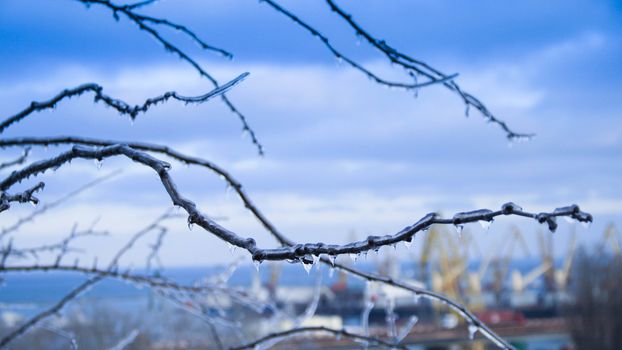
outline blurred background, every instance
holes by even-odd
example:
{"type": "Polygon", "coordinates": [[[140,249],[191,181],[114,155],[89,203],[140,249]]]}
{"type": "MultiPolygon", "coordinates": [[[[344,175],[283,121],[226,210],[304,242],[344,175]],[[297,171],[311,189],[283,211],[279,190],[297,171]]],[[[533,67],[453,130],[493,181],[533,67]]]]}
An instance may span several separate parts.
{"type": "MultiPolygon", "coordinates": [[[[260,1],[167,0],[140,11],[186,25],[208,42],[235,53],[233,61],[202,50],[175,31],[166,35],[223,83],[246,71],[251,75],[228,94],[245,116],[266,150],[260,157],[235,116],[219,100],[195,106],[169,101],[132,121],[86,95],[59,103],[55,109],[35,114],[3,133],[3,137],[76,135],[117,140],[160,143],[215,162],[239,180],[255,203],[280,230],[297,242],[343,243],[396,232],[432,211],[446,215],[483,208],[496,209],[509,200],[534,213],[575,203],[595,217],[591,227],[561,220],[555,234],[533,220],[501,216],[488,227],[469,223],[460,234],[452,227],[437,227],[415,237],[411,246],[400,245],[356,258],[340,257],[341,262],[430,288],[460,301],[520,349],[613,348],[622,347],[619,286],[622,215],[622,98],[622,5],[617,1],[433,1],[339,1],[364,27],[393,46],[448,73],[458,73],[457,82],[515,130],[538,134],[529,142],[509,144],[503,132],[472,110],[467,118],[462,100],[442,86],[425,87],[416,94],[382,87],[333,57],[315,38],[260,1]]],[[[24,109],[33,100],[46,100],[63,89],[92,81],[102,85],[106,93],[134,104],[172,89],[189,97],[207,92],[213,87],[189,65],[170,54],[126,19],[115,20],[108,9],[72,1],[41,0],[33,1],[3,0],[0,4],[0,101],[4,118],[24,109]]],[[[492,345],[484,340],[470,341],[466,324],[446,307],[319,268],[308,274],[300,264],[262,264],[257,273],[247,253],[229,249],[227,244],[197,227],[190,231],[183,218],[172,220],[158,255],[165,274],[187,282],[218,273],[234,261],[242,261],[229,282],[297,313],[311,302],[322,274],[320,298],[312,322],[357,328],[367,316],[371,332],[386,332],[387,317],[407,332],[403,341],[422,349],[485,348],[492,345]]],[[[47,185],[38,198],[49,204],[95,179],[116,173],[21,227],[13,241],[27,247],[63,240],[75,225],[109,231],[110,236],[79,239],[66,259],[91,264],[95,255],[101,262],[111,257],[130,236],[172,206],[153,172],[123,159],[109,159],[100,167],[82,160],[40,177],[47,185]]],[[[205,348],[210,341],[197,319],[178,313],[151,292],[108,280],[87,293],[63,314],[63,325],[93,342],[83,348],[108,348],[129,329],[141,330],[134,348],[205,348]],[[151,321],[165,318],[176,327],[156,326],[141,318],[138,309],[152,314],[151,321]]],[[[255,239],[261,247],[275,247],[275,242],[219,177],[202,169],[173,162],[172,174],[182,192],[225,227],[255,239]]],[[[56,301],[84,277],[70,274],[4,274],[0,297],[3,327],[8,329],[56,301]]],[[[280,2],[326,35],[345,53],[376,72],[399,78],[403,74],[364,42],[322,2],[280,2]]],[[[19,339],[24,349],[39,341],[42,348],[67,347],[49,332],[41,330],[19,339]]],[[[142,268],[152,245],[145,243],[137,246],[121,260],[124,268],[142,268]]],[[[29,205],[15,205],[0,218],[3,230],[34,211],[29,205]]],[[[303,340],[297,346],[349,347],[339,340],[303,340]]],[[[64,147],[32,148],[31,160],[52,157],[64,147]]],[[[261,335],[265,312],[247,318],[246,327],[261,335]]],[[[20,149],[3,149],[2,160],[19,156],[20,149]]]]}

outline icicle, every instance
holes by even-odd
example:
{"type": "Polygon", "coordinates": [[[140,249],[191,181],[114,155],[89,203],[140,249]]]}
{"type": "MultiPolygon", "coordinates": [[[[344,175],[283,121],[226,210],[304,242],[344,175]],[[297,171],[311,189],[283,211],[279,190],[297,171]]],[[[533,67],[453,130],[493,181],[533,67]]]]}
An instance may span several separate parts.
{"type": "Polygon", "coordinates": [[[313,260],[313,265],[317,265],[318,261],[320,260],[320,256],[318,255],[314,255],[312,256],[313,260]]]}
{"type": "Polygon", "coordinates": [[[490,227],[494,220],[487,221],[485,220],[479,220],[479,222],[482,227],[485,231],[488,231],[490,227]]]}
{"type": "Polygon", "coordinates": [[[460,224],[456,224],[458,225],[454,225],[457,233],[458,234],[458,238],[460,239],[462,238],[463,228],[464,230],[464,225],[460,224]]]}
{"type": "Polygon", "coordinates": [[[334,267],[335,265],[336,260],[337,256],[335,255],[329,255],[328,258],[332,266],[334,267]]]}
{"type": "Polygon", "coordinates": [[[259,268],[261,263],[261,261],[257,260],[253,260],[253,263],[257,271],[258,272],[259,272],[259,268]]]}
{"type": "Polygon", "coordinates": [[[237,247],[237,246],[234,245],[230,243],[228,243],[228,249],[231,254],[233,254],[235,251],[237,247]]]}
{"type": "Polygon", "coordinates": [[[406,248],[406,249],[410,249],[410,248],[412,245],[412,240],[408,241],[409,240],[404,240],[403,243],[406,248]]]}
{"type": "Polygon", "coordinates": [[[360,255],[356,253],[352,253],[347,255],[349,255],[349,256],[352,261],[352,262],[356,262],[359,256],[360,255]]]}
{"type": "Polygon", "coordinates": [[[192,221],[188,220],[188,224],[187,222],[188,228],[191,232],[192,230],[194,225],[192,221]]]}
{"type": "Polygon", "coordinates": [[[475,336],[475,334],[479,331],[479,327],[475,325],[471,324],[468,325],[469,339],[472,340],[473,340],[475,336]]]}
{"type": "Polygon", "coordinates": [[[332,279],[334,275],[334,270],[336,269],[332,266],[329,266],[329,278],[331,278],[332,279]]]}
{"type": "Polygon", "coordinates": [[[103,162],[103,160],[101,159],[96,158],[95,157],[94,162],[95,165],[98,170],[101,169],[103,162]]]}
{"type": "Polygon", "coordinates": [[[300,257],[300,261],[304,269],[309,276],[311,270],[313,266],[313,262],[307,262],[303,256],[301,259],[300,257]]]}

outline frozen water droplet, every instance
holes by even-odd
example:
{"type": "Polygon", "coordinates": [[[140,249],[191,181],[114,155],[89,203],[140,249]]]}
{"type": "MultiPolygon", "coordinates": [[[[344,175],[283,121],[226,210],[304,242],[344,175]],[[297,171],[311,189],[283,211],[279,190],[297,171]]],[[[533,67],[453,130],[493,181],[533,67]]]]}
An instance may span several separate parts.
{"type": "Polygon", "coordinates": [[[564,219],[567,223],[572,224],[574,223],[574,221],[571,217],[567,216],[563,216],[564,219]]]}
{"type": "Polygon", "coordinates": [[[188,225],[188,229],[191,231],[192,231],[194,224],[189,218],[187,225],[188,225]]]}
{"type": "Polygon", "coordinates": [[[456,224],[458,225],[454,225],[459,238],[460,239],[462,238],[463,228],[464,230],[464,225],[460,224],[456,224]]]}
{"type": "Polygon", "coordinates": [[[227,183],[225,189],[225,196],[226,198],[230,198],[231,196],[231,194],[233,190],[232,185],[231,187],[229,183],[227,183]]]}
{"type": "Polygon", "coordinates": [[[588,230],[591,226],[591,222],[587,221],[585,221],[581,222],[581,223],[584,228],[588,228],[588,230]]]}
{"type": "Polygon", "coordinates": [[[261,261],[257,260],[253,260],[253,263],[257,271],[258,272],[259,272],[259,268],[261,263],[261,261]]]}
{"type": "Polygon", "coordinates": [[[36,208],[38,204],[38,201],[34,199],[30,199],[29,202],[32,206],[36,208]]]}
{"type": "Polygon", "coordinates": [[[320,257],[319,255],[313,255],[313,264],[316,265],[317,265],[318,261],[319,261],[320,257]]]}
{"type": "Polygon", "coordinates": [[[418,304],[420,300],[421,296],[419,294],[415,293],[413,297],[413,300],[414,304],[418,304]]]}
{"type": "Polygon", "coordinates": [[[230,243],[228,243],[228,248],[231,254],[233,254],[235,251],[237,247],[234,245],[230,243]]]}
{"type": "Polygon", "coordinates": [[[494,220],[487,221],[485,220],[479,220],[479,222],[482,227],[485,231],[488,231],[491,225],[494,220]]]}
{"type": "Polygon", "coordinates": [[[336,255],[329,255],[328,257],[332,266],[334,267],[335,266],[335,262],[337,257],[336,255]]]}
{"type": "Polygon", "coordinates": [[[353,262],[356,262],[358,258],[359,255],[355,253],[350,253],[352,254],[348,254],[350,258],[353,262]]]}
{"type": "Polygon", "coordinates": [[[98,170],[101,169],[103,162],[101,159],[96,159],[98,158],[94,159],[94,163],[96,167],[98,170]]]}
{"type": "Polygon", "coordinates": [[[335,271],[334,267],[330,266],[329,269],[329,278],[333,278],[334,274],[334,269],[335,271]]]}
{"type": "Polygon", "coordinates": [[[412,245],[412,240],[408,241],[409,240],[404,240],[403,243],[406,248],[406,249],[410,249],[410,248],[412,245]]]}
{"type": "Polygon", "coordinates": [[[304,269],[307,273],[309,276],[312,266],[313,268],[313,263],[309,262],[308,262],[303,258],[300,259],[300,260],[304,269]]]}
{"type": "Polygon", "coordinates": [[[468,324],[469,339],[472,340],[474,339],[476,333],[478,332],[479,328],[478,326],[471,324],[469,326],[468,324]]]}

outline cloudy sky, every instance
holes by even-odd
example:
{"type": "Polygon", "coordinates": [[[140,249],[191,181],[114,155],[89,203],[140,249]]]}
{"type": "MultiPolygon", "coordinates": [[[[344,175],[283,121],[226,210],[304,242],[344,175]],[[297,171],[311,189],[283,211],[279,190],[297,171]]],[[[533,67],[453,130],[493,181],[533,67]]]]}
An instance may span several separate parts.
{"type": "MultiPolygon", "coordinates": [[[[54,110],[38,113],[4,133],[3,137],[76,135],[160,143],[217,162],[241,181],[254,201],[280,229],[299,242],[343,242],[352,237],[392,233],[434,210],[450,215],[458,211],[497,207],[510,200],[533,212],[576,203],[596,216],[592,229],[575,228],[582,242],[595,242],[608,222],[622,223],[622,7],[618,1],[392,1],[370,0],[340,3],[366,28],[399,49],[448,73],[460,73],[456,81],[516,130],[537,133],[535,140],[510,146],[500,128],[488,124],[473,110],[466,119],[464,106],[454,94],[440,86],[426,88],[418,93],[384,89],[333,57],[320,42],[260,1],[163,0],[143,11],[187,25],[209,43],[234,52],[234,61],[203,51],[175,32],[162,31],[222,82],[248,71],[251,75],[229,94],[256,132],[267,153],[261,158],[241,130],[240,123],[219,100],[196,106],[170,102],[140,116],[134,123],[85,96],[62,102],[54,110]]],[[[188,64],[165,52],[156,42],[122,17],[117,23],[107,9],[67,0],[2,0],[0,4],[0,104],[4,117],[14,114],[33,100],[48,99],[62,89],[88,82],[100,83],[107,93],[134,103],[172,89],[186,95],[198,95],[212,89],[188,64]]],[[[84,226],[99,218],[98,227],[113,232],[113,237],[86,240],[83,246],[106,255],[125,238],[171,205],[155,174],[124,159],[105,161],[101,170],[85,160],[42,177],[48,185],[40,198],[49,202],[90,180],[123,167],[123,173],[23,227],[18,238],[23,245],[52,241],[66,234],[75,222],[84,226]]],[[[216,175],[173,162],[173,172],[181,191],[198,203],[204,211],[244,236],[253,236],[265,247],[275,245],[216,175]]],[[[401,77],[401,72],[363,42],[321,2],[285,1],[281,3],[329,36],[336,46],[374,71],[389,77],[401,77]]],[[[171,223],[172,232],[166,237],[162,260],[169,265],[191,265],[220,262],[231,258],[225,244],[196,229],[189,231],[181,219],[171,223]]],[[[500,244],[510,224],[519,224],[535,248],[536,223],[502,217],[486,233],[476,225],[470,228],[481,245],[500,244]]],[[[32,210],[30,206],[15,206],[0,219],[3,227],[32,210]]],[[[562,222],[554,241],[562,250],[572,225],[562,222]]],[[[34,149],[34,159],[56,155],[62,148],[34,149]]],[[[18,150],[4,150],[0,159],[11,158],[18,150]]]]}

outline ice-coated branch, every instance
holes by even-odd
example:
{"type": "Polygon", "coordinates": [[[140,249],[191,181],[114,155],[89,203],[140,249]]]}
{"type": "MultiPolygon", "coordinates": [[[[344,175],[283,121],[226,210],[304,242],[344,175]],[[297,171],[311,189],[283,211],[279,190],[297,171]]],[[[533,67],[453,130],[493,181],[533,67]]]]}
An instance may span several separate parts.
{"type": "Polygon", "coordinates": [[[136,338],[139,334],[140,333],[138,329],[134,329],[130,332],[127,335],[121,339],[113,346],[108,349],[111,350],[122,350],[124,349],[132,343],[133,343],[136,338]]]}
{"type": "Polygon", "coordinates": [[[331,44],[329,38],[304,21],[293,13],[287,10],[272,0],[265,0],[266,3],[278,12],[284,15],[300,26],[311,33],[311,35],[319,39],[330,52],[339,60],[345,62],[368,77],[370,79],[378,84],[393,88],[401,88],[409,90],[414,90],[431,85],[444,83],[457,77],[459,74],[455,74],[439,79],[431,79],[425,82],[419,83],[415,80],[411,83],[394,82],[385,79],[373,73],[362,65],[342,53],[331,44]]]}
{"type": "Polygon", "coordinates": [[[0,125],[0,134],[11,125],[20,121],[32,113],[55,107],[62,100],[81,95],[87,92],[94,92],[94,102],[101,102],[123,114],[129,115],[131,119],[135,119],[138,114],[147,112],[150,107],[167,101],[170,99],[178,100],[187,104],[192,103],[199,104],[221,95],[235,86],[247,77],[250,73],[243,73],[232,80],[202,95],[189,97],[181,95],[174,91],[170,91],[158,96],[148,99],[140,105],[131,105],[119,99],[113,98],[103,93],[103,87],[97,84],[92,83],[84,84],[74,88],[64,90],[49,100],[40,102],[34,101],[25,109],[3,121],[0,125]]]}
{"type": "MultiPolygon", "coordinates": [[[[19,248],[15,247],[10,244],[5,247],[0,248],[0,254],[18,258],[27,258],[29,257],[38,258],[40,253],[51,252],[58,252],[56,260],[56,264],[59,264],[64,255],[69,252],[77,252],[81,250],[73,248],[69,245],[74,241],[80,238],[86,237],[107,236],[109,232],[105,231],[98,231],[94,229],[94,225],[84,230],[78,231],[76,226],[74,224],[74,227],[69,235],[57,243],[49,244],[26,248],[19,248]]],[[[0,265],[0,272],[1,270],[2,265],[0,265]]]]}
{"type": "Polygon", "coordinates": [[[0,170],[11,167],[16,165],[20,165],[24,163],[28,157],[30,152],[30,148],[26,147],[23,151],[21,155],[15,159],[2,163],[0,163],[0,170]]]}
{"type": "MultiPolygon", "coordinates": [[[[41,312],[33,317],[16,329],[4,336],[0,341],[0,348],[4,347],[11,342],[45,319],[59,312],[63,309],[65,305],[75,299],[81,294],[92,286],[105,278],[106,274],[102,272],[93,276],[68,293],[55,304],[51,307],[41,312]]],[[[127,243],[121,247],[111,261],[106,270],[109,273],[118,273],[117,266],[119,260],[135,243],[139,238],[143,236],[170,216],[170,211],[166,211],[165,213],[158,217],[150,224],[145,228],[135,233],[127,243]]],[[[4,262],[0,268],[0,272],[11,271],[11,267],[4,266],[4,262]]],[[[27,267],[30,271],[38,271],[38,265],[32,265],[27,267]]],[[[59,266],[60,260],[57,259],[54,265],[57,268],[59,266]]],[[[78,268],[76,264],[74,268],[78,268]]]]}
{"type": "Polygon", "coordinates": [[[15,223],[7,227],[2,227],[0,230],[0,239],[13,232],[17,231],[23,225],[28,222],[32,222],[37,217],[44,214],[51,209],[59,205],[85,191],[121,173],[121,171],[117,170],[91,181],[76,189],[51,202],[38,205],[36,209],[27,215],[18,219],[15,223]]]}
{"type": "Polygon", "coordinates": [[[229,59],[233,59],[233,54],[228,51],[218,47],[208,44],[191,30],[185,26],[170,21],[166,19],[153,17],[140,14],[134,11],[135,10],[152,4],[156,2],[152,0],[144,1],[129,5],[116,5],[108,0],[76,0],[88,6],[92,4],[97,4],[102,5],[110,9],[113,13],[114,20],[119,20],[119,13],[122,13],[132,20],[143,22],[147,22],[171,28],[181,33],[189,38],[201,47],[203,50],[216,52],[229,59]]]}
{"type": "Polygon", "coordinates": [[[271,333],[265,336],[246,344],[230,348],[230,350],[241,350],[261,348],[262,344],[276,339],[287,338],[298,335],[305,334],[330,334],[336,337],[348,338],[359,342],[363,342],[393,349],[409,350],[406,345],[397,344],[377,337],[363,335],[345,330],[346,329],[338,329],[321,326],[312,326],[310,327],[300,327],[278,332],[271,333]]]}
{"type": "Polygon", "coordinates": [[[74,334],[66,332],[63,331],[57,328],[48,326],[46,325],[39,326],[39,327],[66,339],[70,344],[72,350],[78,350],[78,346],[77,341],[74,334]]]}
{"type": "Polygon", "coordinates": [[[533,138],[534,134],[519,133],[511,130],[507,124],[490,112],[484,104],[471,94],[464,92],[455,81],[457,74],[445,74],[422,61],[413,58],[391,47],[384,41],[373,36],[355,21],[352,16],[344,11],[331,0],[326,0],[331,10],[335,13],[354,29],[357,37],[362,38],[385,55],[391,63],[404,69],[409,79],[413,80],[414,84],[393,83],[385,80],[372,73],[356,61],[346,56],[332,45],[328,37],[304,21],[292,12],[286,9],[273,0],[261,0],[277,12],[287,17],[319,40],[331,53],[336,58],[347,63],[364,74],[373,81],[384,86],[413,90],[430,85],[441,84],[459,95],[467,107],[466,115],[471,107],[476,109],[490,122],[499,125],[506,134],[507,138],[513,141],[533,138]],[[416,81],[419,75],[428,80],[420,84],[416,81]]]}
{"type": "MultiPolygon", "coordinates": [[[[219,85],[218,81],[209,73],[194,59],[174,44],[163,37],[160,32],[148,24],[161,24],[178,30],[187,35],[192,32],[191,38],[198,38],[198,36],[185,27],[174,24],[168,21],[160,20],[135,13],[131,5],[116,5],[108,0],[75,0],[87,5],[96,4],[101,5],[111,10],[115,19],[118,19],[118,14],[121,13],[138,26],[140,30],[144,31],[150,36],[163,46],[166,51],[175,55],[192,66],[200,75],[208,80],[217,88],[219,85]]],[[[245,115],[241,113],[225,94],[221,94],[221,98],[232,113],[238,117],[242,124],[242,131],[250,136],[251,141],[257,148],[259,155],[263,155],[264,153],[262,144],[258,140],[254,131],[250,126],[245,115]]],[[[199,45],[202,45],[203,41],[198,41],[199,45]]]]}
{"type": "Polygon", "coordinates": [[[100,276],[96,276],[84,282],[67,294],[52,307],[38,314],[30,319],[25,323],[5,336],[0,341],[0,348],[4,347],[11,342],[48,317],[52,316],[61,310],[65,305],[79,296],[83,292],[102,279],[100,276]]]}
{"type": "MultiPolygon", "coordinates": [[[[447,306],[453,310],[469,323],[469,325],[500,348],[505,349],[514,349],[514,347],[489,328],[463,305],[441,294],[425,289],[415,287],[401,281],[393,279],[392,277],[383,276],[368,272],[363,271],[346,265],[334,262],[335,268],[368,281],[380,283],[407,291],[418,297],[422,297],[439,302],[447,306]]],[[[333,265],[332,261],[326,258],[320,260],[327,265],[333,265]]]]}
{"type": "MultiPolygon", "coordinates": [[[[428,64],[420,60],[414,58],[390,46],[387,42],[372,35],[356,22],[354,21],[353,16],[342,9],[332,0],[325,0],[331,10],[335,13],[354,29],[356,35],[365,39],[371,45],[380,51],[388,58],[391,63],[402,67],[410,74],[416,74],[421,75],[429,79],[443,79],[449,76],[428,64]]],[[[497,124],[506,133],[506,137],[511,141],[529,139],[536,135],[528,133],[518,133],[510,129],[506,123],[498,118],[491,112],[487,108],[481,101],[472,95],[462,90],[460,86],[453,80],[446,80],[443,85],[460,96],[467,107],[466,111],[467,117],[470,106],[477,109],[488,122],[497,124]]]]}
{"type": "MultiPolygon", "coordinates": [[[[557,228],[556,217],[566,216],[584,223],[590,223],[593,217],[588,213],[582,212],[577,205],[558,208],[551,212],[533,213],[525,211],[517,205],[510,202],[505,204],[498,210],[483,209],[455,214],[451,219],[442,218],[435,213],[428,214],[413,224],[392,235],[378,236],[370,236],[364,240],[341,245],[317,243],[293,244],[275,229],[271,231],[284,247],[269,249],[259,249],[252,238],[244,238],[218,224],[198,211],[195,204],[179,194],[167,171],[170,165],[136,150],[154,151],[166,154],[190,163],[203,165],[213,170],[218,168],[211,163],[185,157],[170,149],[144,144],[132,144],[136,149],[128,145],[119,144],[102,147],[99,151],[76,146],[69,151],[55,158],[43,162],[35,163],[23,170],[16,172],[0,183],[0,190],[20,179],[51,167],[55,167],[74,158],[98,158],[116,155],[123,155],[153,168],[160,176],[162,182],[174,204],[184,208],[189,215],[188,220],[189,225],[196,224],[231,244],[249,251],[255,261],[305,259],[303,263],[312,261],[311,255],[318,256],[325,253],[334,259],[337,255],[348,254],[358,254],[403,242],[410,242],[416,233],[426,230],[433,224],[453,225],[460,227],[468,223],[481,222],[490,223],[498,216],[515,215],[534,219],[541,223],[546,223],[552,232],[557,228]]],[[[52,139],[0,140],[0,146],[5,146],[28,143],[29,145],[59,143],[61,142],[106,145],[106,141],[97,141],[78,138],[52,139]]],[[[266,227],[273,227],[250,201],[237,181],[231,181],[232,177],[224,172],[218,172],[236,191],[251,210],[266,227]]]]}
{"type": "Polygon", "coordinates": [[[34,196],[34,193],[43,189],[45,185],[43,182],[39,182],[39,183],[20,193],[14,194],[10,194],[4,191],[0,192],[0,213],[10,208],[10,202],[27,203],[31,203],[36,206],[39,202],[38,198],[34,196]]]}

